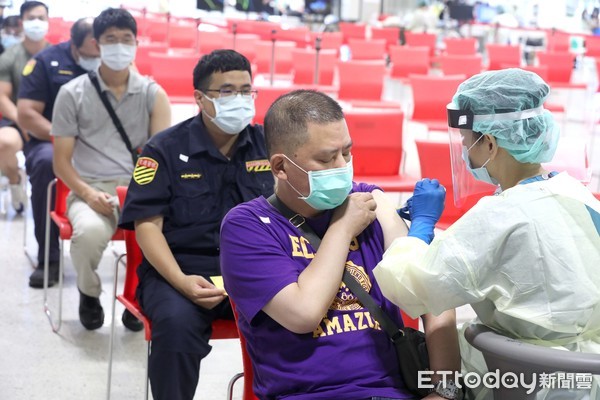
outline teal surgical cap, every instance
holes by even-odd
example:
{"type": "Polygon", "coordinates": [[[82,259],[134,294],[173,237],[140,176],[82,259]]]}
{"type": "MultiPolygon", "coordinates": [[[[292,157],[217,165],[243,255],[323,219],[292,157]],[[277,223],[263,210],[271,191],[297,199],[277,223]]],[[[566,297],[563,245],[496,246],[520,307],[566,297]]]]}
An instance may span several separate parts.
{"type": "Polygon", "coordinates": [[[489,71],[473,76],[460,85],[452,100],[453,107],[473,113],[473,131],[494,136],[499,146],[507,150],[517,161],[525,163],[542,163],[551,161],[555,153],[559,137],[559,130],[551,113],[542,107],[549,93],[549,86],[535,73],[516,68],[510,68],[497,71],[489,71]]]}

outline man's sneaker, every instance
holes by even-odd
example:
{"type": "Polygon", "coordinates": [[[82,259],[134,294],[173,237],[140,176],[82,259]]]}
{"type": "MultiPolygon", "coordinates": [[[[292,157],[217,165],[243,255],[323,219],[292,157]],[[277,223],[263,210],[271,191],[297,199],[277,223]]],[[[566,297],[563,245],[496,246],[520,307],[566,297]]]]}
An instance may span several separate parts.
{"type": "MultiPolygon", "coordinates": [[[[33,288],[43,288],[44,278],[44,267],[43,263],[38,265],[34,272],[30,275],[29,282],[29,286],[33,288]]],[[[51,287],[57,283],[59,279],[59,262],[50,262],[49,266],[48,287],[51,287]]]]}
{"type": "Polygon", "coordinates": [[[80,292],[79,317],[82,324],[86,329],[90,330],[94,330],[99,328],[103,325],[104,321],[104,312],[99,300],[99,298],[95,297],[88,296],[80,292]]]}
{"type": "Polygon", "coordinates": [[[27,194],[25,190],[25,186],[21,183],[16,184],[10,184],[11,199],[11,203],[14,210],[18,213],[22,213],[25,209],[25,207],[28,201],[27,194]]]}
{"type": "Polygon", "coordinates": [[[122,321],[125,327],[130,330],[136,332],[140,331],[145,328],[144,327],[143,322],[138,319],[127,309],[125,309],[122,315],[122,321]]]}

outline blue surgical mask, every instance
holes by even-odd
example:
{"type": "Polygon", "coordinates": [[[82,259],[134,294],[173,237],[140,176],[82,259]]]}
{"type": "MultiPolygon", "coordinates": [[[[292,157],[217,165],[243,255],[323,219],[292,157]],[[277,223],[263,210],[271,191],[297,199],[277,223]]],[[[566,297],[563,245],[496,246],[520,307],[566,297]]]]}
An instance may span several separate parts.
{"type": "Polygon", "coordinates": [[[466,165],[467,169],[472,175],[475,179],[484,182],[494,185],[498,185],[500,183],[498,181],[490,176],[488,170],[484,167],[489,163],[490,159],[489,158],[481,167],[477,168],[472,168],[469,158],[469,152],[477,143],[477,142],[483,138],[483,134],[468,148],[465,146],[462,147],[462,158],[466,165]]]}
{"type": "Polygon", "coordinates": [[[22,38],[19,36],[8,34],[2,34],[1,37],[1,42],[4,48],[6,49],[15,45],[21,42],[22,38]]]}
{"type": "Polygon", "coordinates": [[[304,196],[288,181],[293,190],[297,192],[300,196],[298,198],[304,200],[308,205],[317,210],[327,210],[336,208],[345,201],[352,188],[353,170],[351,159],[344,167],[315,171],[307,171],[303,169],[286,156],[289,161],[302,171],[308,175],[310,192],[308,196],[304,196]]]}

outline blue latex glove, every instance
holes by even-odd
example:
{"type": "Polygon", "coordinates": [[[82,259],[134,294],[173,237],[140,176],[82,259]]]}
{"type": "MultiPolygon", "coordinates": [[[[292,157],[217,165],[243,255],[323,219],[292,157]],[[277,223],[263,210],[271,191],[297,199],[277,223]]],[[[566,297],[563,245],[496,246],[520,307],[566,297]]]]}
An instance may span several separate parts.
{"type": "Polygon", "coordinates": [[[408,210],[410,214],[411,220],[408,236],[417,237],[429,244],[433,240],[434,234],[434,227],[443,212],[446,192],[445,188],[441,185],[437,179],[430,180],[426,178],[416,183],[413,195],[407,202],[408,210]]]}

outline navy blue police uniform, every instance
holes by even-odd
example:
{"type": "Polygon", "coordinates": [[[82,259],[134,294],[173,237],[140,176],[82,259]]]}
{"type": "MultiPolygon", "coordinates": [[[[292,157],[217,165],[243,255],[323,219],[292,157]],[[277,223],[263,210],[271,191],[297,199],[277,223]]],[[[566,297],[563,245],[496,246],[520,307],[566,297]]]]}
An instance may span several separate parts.
{"type": "MultiPolygon", "coordinates": [[[[17,99],[27,99],[39,101],[44,103],[43,116],[51,122],[55,99],[61,86],[85,72],[73,58],[70,50],[71,42],[67,41],[44,49],[28,62],[24,69],[17,99]]],[[[47,185],[54,179],[52,164],[53,147],[51,142],[37,139],[30,134],[30,139],[24,145],[23,151],[26,158],[25,166],[31,185],[31,198],[34,223],[34,233],[39,247],[38,252],[38,265],[43,265],[44,257],[47,185]]],[[[59,259],[58,232],[56,225],[51,223],[49,263],[57,263],[59,259]]]]}
{"type": "MultiPolygon", "coordinates": [[[[221,221],[228,211],[236,205],[262,195],[268,198],[274,191],[274,181],[268,160],[262,127],[249,125],[239,134],[231,160],[221,154],[213,143],[200,114],[154,136],[145,146],[134,170],[121,216],[120,228],[133,230],[135,221],[159,215],[163,217],[163,233],[170,248],[182,271],[188,275],[198,275],[208,278],[221,275],[219,261],[219,235],[221,221]]],[[[201,361],[210,351],[211,323],[216,318],[233,319],[228,299],[209,311],[198,306],[174,289],[144,258],[137,271],[140,280],[137,295],[144,312],[152,321],[152,349],[149,368],[153,397],[157,399],[192,399],[197,386],[201,361]]]]}

